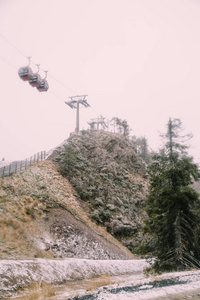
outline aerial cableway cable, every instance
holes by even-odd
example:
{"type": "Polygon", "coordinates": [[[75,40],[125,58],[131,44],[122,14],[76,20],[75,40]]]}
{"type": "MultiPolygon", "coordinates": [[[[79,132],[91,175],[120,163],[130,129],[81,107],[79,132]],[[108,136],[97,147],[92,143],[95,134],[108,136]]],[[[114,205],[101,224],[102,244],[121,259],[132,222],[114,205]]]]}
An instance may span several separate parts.
{"type": "MultiPolygon", "coordinates": [[[[42,79],[39,73],[39,69],[37,73],[33,73],[33,72],[30,66],[30,58],[32,57],[28,57],[17,47],[5,37],[0,33],[0,37],[15,49],[18,53],[24,57],[28,58],[29,62],[28,65],[23,67],[19,68],[18,74],[22,80],[27,81],[29,81],[30,84],[35,87],[35,85],[40,92],[45,91],[47,91],[49,86],[46,78],[47,77],[47,71],[40,68],[46,75],[45,78],[42,79]]],[[[77,93],[71,89],[59,80],[50,74],[48,74],[49,78],[50,77],[57,82],[75,94],[77,93]]],[[[35,63],[31,60],[31,63],[35,64],[37,66],[39,65],[35,63]]]]}
{"type": "MultiPolygon", "coordinates": [[[[28,58],[29,62],[27,66],[20,68],[19,67],[18,73],[21,79],[25,80],[23,81],[28,81],[30,85],[35,86],[41,92],[46,91],[50,88],[49,87],[47,80],[46,81],[47,75],[47,71],[40,68],[46,75],[45,78],[41,78],[41,77],[39,73],[39,65],[34,62],[35,61],[30,60],[31,57],[27,57],[24,52],[23,52],[11,42],[4,36],[0,33],[0,37],[10,45],[22,56],[28,58]],[[30,67],[30,62],[38,67],[38,72],[34,73],[30,67]],[[24,74],[21,77],[20,74],[24,74]],[[24,69],[25,70],[21,70],[19,69],[24,69]]],[[[52,78],[55,81],[64,87],[69,91],[70,91],[75,95],[77,95],[76,91],[75,91],[59,80],[57,79],[49,73],[48,72],[48,77],[52,78]]],[[[0,57],[5,63],[6,63],[12,66],[13,68],[18,69],[18,68],[1,56],[0,57]]],[[[66,104],[66,101],[51,90],[52,91],[48,91],[66,104]]],[[[91,107],[94,112],[98,115],[101,115],[92,107],[91,107]]]]}
{"type": "Polygon", "coordinates": [[[14,65],[4,58],[5,57],[0,56],[0,59],[6,63],[7,64],[18,70],[18,68],[14,65]]]}

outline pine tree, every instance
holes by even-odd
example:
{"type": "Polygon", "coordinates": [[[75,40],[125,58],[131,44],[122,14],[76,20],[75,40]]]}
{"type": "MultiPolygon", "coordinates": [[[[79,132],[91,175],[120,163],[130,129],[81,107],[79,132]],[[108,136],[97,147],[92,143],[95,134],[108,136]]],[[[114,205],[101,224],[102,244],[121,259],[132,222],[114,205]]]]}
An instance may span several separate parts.
{"type": "Polygon", "coordinates": [[[69,178],[73,175],[74,169],[76,165],[78,157],[77,158],[77,154],[73,146],[69,142],[65,147],[65,151],[63,152],[60,167],[60,173],[68,178],[69,178]]]}
{"type": "Polygon", "coordinates": [[[117,128],[117,130],[119,133],[124,135],[125,136],[129,136],[130,130],[130,128],[126,120],[122,120],[116,117],[115,117],[113,118],[112,119],[112,120],[115,124],[117,128]]]}
{"type": "Polygon", "coordinates": [[[169,119],[167,126],[167,133],[162,137],[166,138],[166,143],[159,153],[154,155],[152,164],[148,168],[150,183],[150,190],[146,205],[146,210],[148,217],[146,224],[146,230],[153,235],[154,248],[157,259],[155,265],[156,269],[173,270],[173,269],[180,270],[189,267],[200,267],[199,229],[200,220],[197,208],[199,205],[199,195],[192,187],[192,183],[200,178],[200,173],[197,164],[193,163],[193,158],[189,157],[186,150],[188,148],[184,140],[188,136],[181,136],[182,125],[180,119],[169,119]]]}
{"type": "Polygon", "coordinates": [[[133,143],[134,142],[136,149],[137,152],[139,156],[143,159],[145,163],[149,164],[150,163],[151,155],[149,151],[148,144],[146,137],[139,137],[133,136],[132,139],[133,143]]]}

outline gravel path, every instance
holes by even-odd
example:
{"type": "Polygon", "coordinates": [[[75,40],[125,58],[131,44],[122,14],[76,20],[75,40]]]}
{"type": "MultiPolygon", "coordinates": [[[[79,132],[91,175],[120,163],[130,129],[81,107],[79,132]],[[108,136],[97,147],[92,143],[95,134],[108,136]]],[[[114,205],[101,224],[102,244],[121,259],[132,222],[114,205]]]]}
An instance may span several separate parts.
{"type": "MultiPolygon", "coordinates": [[[[189,299],[200,300],[200,271],[194,271],[192,272],[188,272],[174,273],[164,274],[160,276],[153,277],[153,276],[143,280],[139,279],[139,280],[135,277],[133,275],[126,278],[125,282],[121,283],[117,283],[111,286],[104,287],[100,288],[96,294],[79,297],[72,298],[70,299],[77,300],[148,300],[178,300],[189,299]]],[[[61,297],[60,300],[67,299],[61,297]]],[[[121,278],[118,276],[118,280],[121,278]]]]}

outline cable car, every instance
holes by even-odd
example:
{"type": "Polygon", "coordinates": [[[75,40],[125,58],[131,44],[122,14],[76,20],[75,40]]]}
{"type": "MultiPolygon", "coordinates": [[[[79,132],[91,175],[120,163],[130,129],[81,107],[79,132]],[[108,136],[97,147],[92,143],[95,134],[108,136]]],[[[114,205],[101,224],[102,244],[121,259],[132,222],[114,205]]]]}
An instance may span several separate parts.
{"type": "Polygon", "coordinates": [[[38,69],[37,73],[33,73],[33,75],[31,79],[29,80],[29,84],[33,87],[37,87],[40,81],[41,83],[42,79],[40,75],[39,74],[39,64],[37,64],[38,69]]]}
{"type": "Polygon", "coordinates": [[[45,71],[46,75],[45,78],[38,81],[37,89],[41,92],[46,92],[48,90],[49,86],[49,85],[46,79],[47,75],[47,71],[45,71]]]}
{"type": "Polygon", "coordinates": [[[37,89],[41,92],[47,91],[49,87],[49,85],[45,77],[44,79],[41,80],[43,81],[38,82],[38,84],[37,89]]]}
{"type": "Polygon", "coordinates": [[[29,61],[29,65],[24,67],[19,68],[18,73],[19,77],[24,81],[26,81],[31,80],[33,76],[33,72],[31,68],[30,67],[30,57],[28,57],[29,61]]]}
{"type": "Polygon", "coordinates": [[[29,66],[24,66],[26,67],[22,67],[18,70],[18,74],[23,81],[27,81],[32,79],[33,75],[33,71],[32,70],[29,66]]]}
{"type": "Polygon", "coordinates": [[[37,73],[34,73],[32,77],[29,81],[29,84],[33,87],[37,87],[39,83],[39,82],[43,81],[42,80],[41,76],[37,73]]]}

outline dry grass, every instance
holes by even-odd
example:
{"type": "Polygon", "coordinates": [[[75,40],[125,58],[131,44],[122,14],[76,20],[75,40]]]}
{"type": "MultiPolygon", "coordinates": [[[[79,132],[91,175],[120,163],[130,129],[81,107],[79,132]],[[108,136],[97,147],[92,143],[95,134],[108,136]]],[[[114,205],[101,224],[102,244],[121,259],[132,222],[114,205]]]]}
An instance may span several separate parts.
{"type": "Polygon", "coordinates": [[[109,285],[115,283],[114,279],[112,279],[110,275],[106,274],[98,277],[92,278],[88,280],[88,279],[81,280],[69,281],[65,284],[62,285],[57,288],[58,295],[61,294],[59,295],[65,294],[66,298],[64,299],[69,299],[82,296],[82,295],[91,294],[91,292],[95,292],[98,288],[109,285]]]}
{"type": "Polygon", "coordinates": [[[70,299],[75,297],[79,297],[82,295],[91,294],[91,292],[95,292],[98,288],[109,285],[115,283],[115,277],[111,277],[110,275],[106,274],[94,278],[82,280],[68,281],[67,283],[57,286],[55,286],[45,282],[36,282],[21,290],[17,296],[17,300],[38,300],[49,299],[51,296],[54,299],[60,299],[59,295],[65,294],[66,299],[70,299]]]}
{"type": "MultiPolygon", "coordinates": [[[[53,295],[55,300],[56,294],[56,293],[57,288],[50,284],[45,282],[36,282],[21,290],[17,297],[18,300],[37,300],[48,299],[48,297],[53,297],[53,295]]],[[[60,289],[64,291],[68,290],[69,297],[74,297],[79,296],[79,290],[82,289],[89,292],[94,291],[100,287],[108,285],[113,283],[115,282],[111,279],[110,275],[104,275],[97,277],[90,280],[77,281],[68,283],[68,287],[63,287],[60,289]]]]}
{"type": "Polygon", "coordinates": [[[47,299],[47,297],[51,297],[55,296],[55,288],[50,284],[46,282],[36,282],[30,285],[21,292],[21,293],[25,295],[23,296],[18,297],[19,300],[38,300],[47,299]]]}
{"type": "Polygon", "coordinates": [[[94,233],[103,238],[113,245],[114,245],[128,257],[134,258],[130,251],[126,248],[106,231],[103,227],[99,226],[92,221],[87,210],[84,210],[76,197],[76,192],[69,182],[58,173],[55,165],[49,161],[45,161],[36,164],[20,172],[4,178],[0,178],[0,226],[1,230],[0,235],[0,258],[15,258],[19,259],[37,257],[49,257],[49,254],[36,249],[39,246],[34,242],[39,240],[45,230],[49,232],[49,228],[44,226],[48,225],[44,221],[43,216],[46,216],[47,211],[49,212],[56,207],[59,206],[68,211],[74,216],[79,218],[83,223],[94,231],[94,233]]]}
{"type": "MultiPolygon", "coordinates": [[[[14,220],[6,219],[8,220],[0,220],[0,259],[11,258],[11,252],[13,257],[18,257],[22,258],[33,257],[49,258],[53,258],[52,254],[33,246],[31,243],[27,242],[27,239],[25,233],[25,229],[20,222],[18,222],[14,220]]],[[[34,230],[36,230],[34,224],[30,221],[29,224],[28,228],[30,232],[30,236],[32,233],[34,236],[34,230]]]]}
{"type": "Polygon", "coordinates": [[[91,291],[94,290],[95,290],[100,287],[109,285],[114,283],[114,281],[112,280],[110,275],[104,274],[106,275],[101,275],[100,277],[94,278],[93,278],[89,281],[87,290],[91,291]]]}

